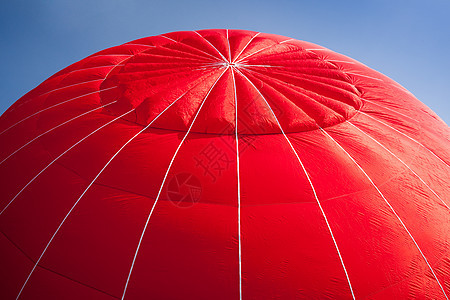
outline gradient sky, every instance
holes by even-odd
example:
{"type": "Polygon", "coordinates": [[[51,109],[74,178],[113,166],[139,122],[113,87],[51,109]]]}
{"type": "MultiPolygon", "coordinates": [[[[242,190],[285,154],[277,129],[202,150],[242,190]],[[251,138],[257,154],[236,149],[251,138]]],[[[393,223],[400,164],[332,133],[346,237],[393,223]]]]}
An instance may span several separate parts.
{"type": "Polygon", "coordinates": [[[432,0],[422,1],[410,0],[330,1],[311,0],[209,1],[194,0],[178,1],[171,0],[155,1],[133,0],[122,1],[114,0],[15,0],[11,1],[1,0],[0,19],[0,53],[2,60],[0,87],[0,113],[4,112],[14,101],[59,70],[97,51],[143,37],[174,31],[214,28],[246,29],[283,35],[315,43],[351,57],[396,80],[437,113],[446,123],[450,125],[450,31],[450,0],[432,0]]]}

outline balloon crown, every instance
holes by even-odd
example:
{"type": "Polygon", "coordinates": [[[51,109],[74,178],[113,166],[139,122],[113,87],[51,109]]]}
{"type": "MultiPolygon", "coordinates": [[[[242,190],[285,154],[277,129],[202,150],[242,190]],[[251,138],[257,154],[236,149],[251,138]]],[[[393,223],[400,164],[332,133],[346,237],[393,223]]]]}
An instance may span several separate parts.
{"type": "Polygon", "coordinates": [[[132,108],[136,111],[132,121],[146,126],[170,104],[171,108],[150,127],[186,132],[198,108],[202,108],[192,132],[219,134],[234,134],[237,121],[239,134],[257,134],[280,133],[280,123],[285,132],[299,132],[332,126],[343,122],[355,115],[362,105],[361,94],[354,80],[331,58],[326,56],[333,51],[309,43],[277,35],[238,30],[204,30],[175,32],[133,41],[128,44],[141,44],[144,48],[115,67],[102,84],[102,102],[119,101],[109,110],[117,116],[132,108]],[[234,113],[237,105],[237,119],[234,113]]]}

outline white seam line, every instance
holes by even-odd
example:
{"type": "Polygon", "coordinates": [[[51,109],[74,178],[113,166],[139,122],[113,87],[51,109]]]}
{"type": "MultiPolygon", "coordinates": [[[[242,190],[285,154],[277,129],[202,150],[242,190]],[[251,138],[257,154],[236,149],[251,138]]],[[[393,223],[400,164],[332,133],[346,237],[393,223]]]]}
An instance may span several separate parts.
{"type": "Polygon", "coordinates": [[[112,57],[125,56],[129,57],[134,55],[132,54],[101,54],[95,55],[94,53],[94,55],[86,57],[86,58],[91,59],[89,58],[105,57],[112,57]]]}
{"type": "MultiPolygon", "coordinates": [[[[162,37],[172,41],[178,44],[179,44],[195,49],[195,50],[200,52],[210,57],[215,61],[216,61],[220,58],[214,56],[195,47],[185,43],[179,42],[173,39],[163,35],[160,35],[160,37],[162,37]]],[[[184,52],[186,51],[176,50],[179,51],[184,52]]],[[[169,48],[167,49],[171,49],[171,50],[173,49],[169,48]]]]}
{"type": "Polygon", "coordinates": [[[179,43],[177,41],[164,35],[159,35],[162,37],[167,39],[176,43],[179,43]]]}
{"type": "MultiPolygon", "coordinates": [[[[331,109],[330,104],[328,104],[318,101],[315,100],[308,95],[305,95],[306,98],[316,101],[320,107],[324,107],[327,109],[331,109]]],[[[256,73],[257,76],[255,77],[260,78],[261,76],[266,77],[268,76],[266,74],[244,67],[241,68],[244,69],[250,72],[256,73]]],[[[298,93],[298,89],[304,90],[303,88],[299,87],[288,87],[288,90],[295,91],[293,92],[298,93]]],[[[272,78],[272,81],[284,83],[281,79],[272,78]]],[[[305,114],[312,120],[314,119],[310,116],[304,111],[305,114]]],[[[262,79],[257,79],[259,80],[263,82],[265,81],[262,79]]],[[[339,88],[342,90],[346,92],[347,92],[347,90],[339,88]]],[[[346,105],[351,106],[350,104],[343,103],[346,105]]],[[[316,121],[317,128],[319,126],[316,121]]],[[[307,77],[305,80],[309,80],[307,77]]],[[[329,85],[325,83],[324,83],[324,85],[329,85]]],[[[283,94],[283,91],[279,93],[283,94]]],[[[268,85],[271,86],[270,82],[268,85]]]]}
{"type": "Polygon", "coordinates": [[[287,40],[285,40],[279,43],[281,44],[291,41],[295,41],[295,39],[291,38],[287,40]]]}
{"type": "MultiPolygon", "coordinates": [[[[172,62],[135,62],[134,65],[144,65],[154,67],[155,65],[157,66],[161,66],[161,68],[160,69],[156,69],[141,71],[146,73],[164,70],[164,71],[169,70],[174,70],[185,69],[190,67],[190,65],[203,65],[212,64],[216,62],[217,61],[211,62],[206,62],[197,60],[195,61],[188,61],[188,63],[185,59],[184,61],[172,62]]],[[[153,56],[157,56],[159,55],[153,54],[143,54],[146,55],[153,56]]],[[[164,56],[162,57],[166,57],[168,56],[164,56]]]]}
{"type": "Polygon", "coordinates": [[[438,156],[431,150],[429,149],[424,145],[418,141],[404,133],[386,123],[362,111],[360,111],[360,113],[375,120],[376,121],[386,126],[399,133],[416,143],[421,146],[432,154],[444,164],[448,167],[450,167],[449,165],[438,156]]]}
{"type": "Polygon", "coordinates": [[[334,62],[342,63],[355,64],[355,62],[348,61],[336,60],[330,59],[326,59],[327,61],[334,62]]]}
{"type": "Polygon", "coordinates": [[[123,66],[119,64],[130,57],[128,57],[126,58],[117,64],[106,65],[91,67],[79,69],[76,69],[60,75],[58,76],[68,75],[73,73],[76,72],[88,70],[102,68],[110,67],[114,68],[118,66],[123,66]]]}
{"type": "Polygon", "coordinates": [[[283,66],[266,65],[261,65],[247,64],[243,64],[239,66],[246,67],[267,67],[272,68],[270,67],[274,68],[278,67],[279,68],[283,68],[283,66]]]}
{"type": "Polygon", "coordinates": [[[384,82],[384,80],[377,78],[365,75],[355,73],[347,72],[344,71],[345,74],[349,74],[351,75],[363,77],[379,81],[384,82]]]}
{"type": "MultiPolygon", "coordinates": [[[[144,49],[132,55],[124,54],[114,55],[116,54],[111,54],[111,56],[127,56],[126,58],[122,60],[118,63],[113,65],[108,65],[92,67],[73,70],[67,73],[63,74],[61,74],[66,76],[70,74],[75,72],[93,69],[98,68],[108,67],[112,67],[103,79],[91,80],[94,81],[100,80],[104,81],[108,76],[116,67],[121,66],[125,66],[121,64],[121,63],[128,59],[132,58],[141,53],[144,52],[150,48],[154,48],[157,47],[153,45],[135,44],[128,43],[123,45],[139,45],[149,47],[146,49],[144,49]]],[[[104,55],[100,55],[96,56],[92,56],[85,58],[88,59],[100,56],[106,56],[104,55]]],[[[44,93],[36,97],[39,97],[48,93],[52,92],[52,91],[44,93]]],[[[65,88],[70,86],[66,86],[58,89],[55,90],[57,90],[65,88]]],[[[171,40],[174,41],[174,40],[164,36],[163,37],[171,40]]],[[[73,86],[78,84],[73,84],[75,85],[70,85],[73,86]]],[[[86,83],[88,82],[84,82],[82,83],[86,83]]],[[[0,135],[3,133],[2,131],[0,135]]]]}
{"type": "MultiPolygon", "coordinates": [[[[254,74],[258,80],[264,81],[267,76],[268,78],[268,75],[267,75],[260,70],[256,70],[251,68],[248,68],[249,65],[240,65],[241,69],[243,69],[254,74]],[[265,79],[260,79],[261,77],[265,79]]],[[[295,74],[295,78],[310,82],[315,80],[310,78],[308,74],[295,74]]],[[[297,86],[293,86],[295,87],[289,87],[289,89],[295,91],[297,94],[298,90],[305,91],[307,89],[297,86]]],[[[273,81],[277,82],[286,83],[281,79],[273,78],[272,77],[273,81]]],[[[325,104],[321,102],[317,102],[322,106],[326,107],[329,109],[330,107],[325,104]]],[[[319,81],[318,81],[321,85],[330,86],[330,84],[319,81]]],[[[348,93],[349,91],[344,88],[340,88],[338,87],[339,90],[348,93]]],[[[354,107],[350,104],[342,102],[339,102],[349,106],[354,107]]],[[[313,99],[311,96],[305,96],[308,98],[313,99]]],[[[330,99],[334,101],[338,101],[327,97],[325,98],[330,99]]],[[[282,72],[284,71],[280,71],[280,74],[286,74],[282,72]]],[[[337,79],[335,79],[335,81],[340,81],[337,79]]],[[[276,67],[278,66],[274,66],[272,67],[276,67]]]]}
{"type": "Polygon", "coordinates": [[[193,32],[195,33],[205,40],[208,44],[212,46],[225,62],[229,62],[224,56],[213,44],[200,34],[196,31],[193,32]]]}
{"type": "Polygon", "coordinates": [[[228,45],[228,53],[229,55],[228,62],[232,63],[231,62],[231,48],[229,38],[229,31],[230,30],[226,29],[226,37],[228,45]]]}
{"type": "MultiPolygon", "coordinates": [[[[160,35],[160,36],[176,43],[176,44],[180,44],[188,47],[193,48],[198,51],[210,57],[215,61],[216,61],[220,58],[214,56],[195,47],[181,42],[179,42],[173,39],[163,35],[160,35]]],[[[186,51],[178,50],[176,51],[184,52],[186,51]]],[[[173,49],[165,47],[166,48],[172,50],[174,50],[173,49]]]]}
{"type": "MultiPolygon", "coordinates": [[[[127,55],[127,57],[115,65],[111,65],[109,66],[113,66],[108,72],[105,76],[104,78],[94,80],[80,83],[71,85],[69,86],[62,87],[39,95],[30,99],[19,105],[11,111],[13,111],[17,109],[23,105],[29,102],[29,101],[47,94],[53,92],[53,91],[62,89],[68,87],[73,86],[84,83],[96,81],[100,81],[101,80],[103,84],[104,81],[112,71],[113,70],[118,66],[124,66],[120,64],[128,59],[133,57],[147,50],[148,48],[131,55],[127,55]]],[[[77,70],[74,70],[58,76],[64,76],[64,77],[61,81],[61,82],[65,80],[67,76],[76,71],[77,70]]],[[[86,68],[82,69],[77,69],[81,71],[90,69],[92,68],[86,68]]],[[[89,59],[97,56],[89,56],[85,59],[89,59]]],[[[156,47],[154,46],[148,46],[149,48],[152,47],[156,47]]],[[[111,54],[112,57],[115,54],[111,54]]],[[[119,55],[122,56],[124,55],[119,55]]]]}
{"type": "Polygon", "coordinates": [[[309,183],[314,195],[316,201],[320,210],[325,221],[336,249],[338,255],[346,277],[349,287],[353,299],[356,299],[353,290],[343,259],[335,238],[332,230],[325,213],[319,200],[315,189],[311,179],[306,169],[292,144],[289,139],[285,133],[274,112],[269,104],[265,98],[259,90],[243,73],[238,70],[244,78],[246,78],[249,82],[255,89],[260,95],[265,102],[268,107],[271,111],[283,135],[291,148],[297,159],[309,183]]]}
{"type": "Polygon", "coordinates": [[[120,45],[122,46],[126,45],[130,45],[145,46],[150,48],[154,48],[158,46],[153,45],[141,44],[137,43],[133,43],[129,42],[131,43],[127,43],[120,45]]]}
{"type": "MultiPolygon", "coordinates": [[[[125,56],[132,57],[150,48],[154,48],[157,46],[153,45],[138,44],[132,43],[127,43],[123,44],[116,47],[130,48],[128,47],[122,47],[124,46],[133,45],[140,46],[144,46],[149,48],[139,51],[135,54],[117,54],[119,53],[113,54],[94,54],[90,56],[86,57],[86,58],[90,59],[91,58],[102,57],[107,56],[105,57],[112,56],[110,57],[125,56]]],[[[119,50],[124,50],[126,49],[116,49],[119,50]]],[[[128,49],[127,50],[131,50],[129,49],[128,49]]],[[[111,49],[110,47],[109,49],[111,49]]]]}
{"type": "Polygon", "coordinates": [[[347,120],[348,123],[367,136],[374,141],[393,156],[398,160],[407,168],[434,194],[447,208],[448,209],[450,209],[450,208],[443,200],[426,182],[414,171],[402,160],[385,146],[373,137],[360,128],[354,124],[347,120]]]}
{"type": "Polygon", "coordinates": [[[364,98],[360,98],[364,101],[368,102],[384,109],[389,110],[395,113],[403,116],[407,118],[416,122],[416,123],[420,123],[419,122],[418,120],[411,117],[407,115],[400,112],[396,111],[395,110],[379,104],[374,101],[369,100],[364,98]]]}
{"type": "Polygon", "coordinates": [[[128,275],[121,299],[124,300],[125,296],[131,276],[135,263],[140,247],[142,241],[152,214],[155,208],[158,201],[166,180],[169,172],[179,150],[187,137],[193,126],[197,117],[199,114],[210,93],[220,79],[225,73],[228,70],[226,69],[216,80],[209,90],[202,102],[193,119],[186,133],[177,148],[170,162],[165,174],[161,185],[156,198],[150,211],[145,224],[138,243],[128,275]]]}
{"type": "Polygon", "coordinates": [[[238,60],[240,56],[243,52],[250,44],[254,39],[255,38],[260,34],[262,33],[260,32],[259,32],[255,34],[249,41],[242,49],[232,62],[233,63],[235,63],[237,59],[238,60]]]}
{"type": "MultiPolygon", "coordinates": [[[[164,54],[145,53],[145,55],[155,56],[164,58],[165,57],[173,57],[179,59],[183,59],[184,55],[188,54],[190,60],[193,60],[200,61],[204,60],[211,61],[207,63],[209,63],[218,61],[218,58],[208,55],[208,57],[202,55],[197,53],[192,52],[188,52],[182,49],[176,48],[171,48],[164,45],[163,45],[158,48],[169,52],[164,54]],[[175,54],[173,53],[171,52],[175,52],[175,54]]],[[[193,47],[186,44],[180,42],[179,44],[187,46],[188,46],[192,48],[193,47]]],[[[193,49],[195,49],[202,53],[207,54],[207,53],[204,52],[196,48],[193,49]]]]}
{"type": "Polygon", "coordinates": [[[76,69],[60,75],[60,76],[67,75],[77,72],[82,71],[94,69],[103,68],[112,67],[121,66],[117,64],[112,64],[110,65],[106,65],[91,67],[79,69],[76,69]]]}
{"type": "Polygon", "coordinates": [[[377,191],[382,198],[389,207],[409,236],[414,243],[416,247],[432,273],[436,281],[440,287],[446,299],[449,300],[432,267],[431,266],[422,251],[414,238],[404,223],[389,202],[377,186],[369,176],[364,170],[348,152],[329,134],[325,130],[321,128],[321,131],[327,136],[345,153],[362,172],[372,185],[377,191]]]}
{"type": "Polygon", "coordinates": [[[235,62],[238,63],[239,63],[244,60],[252,56],[257,54],[258,53],[267,49],[268,49],[273,46],[277,45],[279,44],[275,44],[268,46],[260,49],[240,59],[235,62]]]}
{"type": "Polygon", "coordinates": [[[134,107],[133,109],[117,117],[101,126],[83,138],[67,149],[52,161],[36,175],[15,195],[12,199],[3,209],[0,213],[0,216],[24,190],[39,176],[54,163],[60,158],[67,153],[76,146],[103,128],[121,118],[128,114],[134,110],[134,107]]]}
{"type": "Polygon", "coordinates": [[[20,147],[10,154],[0,162],[0,166],[1,165],[7,160],[21,150],[36,140],[54,130],[66,124],[83,116],[90,113],[110,105],[117,102],[117,100],[112,102],[111,102],[88,111],[83,113],[64,122],[40,134],[29,141],[20,147]]]}
{"type": "Polygon", "coordinates": [[[59,231],[65,221],[82,198],[85,194],[95,182],[97,179],[107,167],[111,162],[125,147],[139,135],[152,125],[152,123],[158,119],[161,115],[182,97],[185,93],[179,98],[178,98],[168,106],[160,113],[147,125],[126,142],[110,159],[95,177],[90,183],[71,208],[64,218],[51,238],[38,259],[22,287],[18,295],[17,294],[16,300],[19,298],[22,292],[34,271],[38,265],[44,254],[56,235],[59,231]]]}
{"type": "Polygon", "coordinates": [[[274,47],[281,44],[287,41],[292,39],[289,39],[278,43],[276,43],[271,45],[263,48],[248,55],[236,61],[236,63],[238,63],[254,55],[255,55],[260,52],[270,48],[273,47],[274,47]]]}
{"type": "MultiPolygon", "coordinates": [[[[91,83],[97,81],[102,81],[105,79],[101,78],[99,79],[98,79],[87,81],[81,82],[74,84],[68,85],[54,89],[52,90],[39,95],[39,96],[36,97],[40,97],[56,91],[71,87],[72,87],[87,83],[91,83]]],[[[64,77],[63,81],[65,79],[64,77]]]]}
{"type": "Polygon", "coordinates": [[[151,52],[143,53],[143,56],[148,57],[156,58],[164,60],[170,59],[174,59],[177,61],[173,62],[135,62],[135,64],[161,65],[166,66],[183,64],[187,63],[191,64],[207,64],[217,62],[217,59],[214,59],[197,54],[192,54],[192,56],[186,56],[187,53],[183,51],[177,49],[173,49],[165,47],[160,47],[159,49],[167,51],[162,53],[155,53],[151,52]]]}
{"type": "Polygon", "coordinates": [[[147,48],[137,52],[134,54],[130,56],[125,58],[119,62],[113,67],[110,69],[103,79],[103,80],[102,84],[108,77],[116,68],[120,66],[125,66],[126,64],[121,65],[123,64],[122,63],[133,58],[138,55],[148,50],[151,47],[147,48]]]}
{"type": "Polygon", "coordinates": [[[242,300],[242,256],[241,221],[241,205],[240,170],[239,148],[238,131],[238,117],[237,98],[236,83],[234,75],[234,70],[231,68],[234,87],[235,109],[235,136],[236,150],[237,172],[237,182],[238,214],[238,245],[239,267],[239,290],[240,300],[242,300]]]}
{"type": "Polygon", "coordinates": [[[51,106],[45,108],[39,111],[34,113],[23,119],[15,123],[1,132],[0,131],[0,135],[1,135],[12,128],[26,120],[42,112],[58,106],[72,101],[86,96],[98,93],[115,88],[117,88],[117,86],[113,86],[115,87],[106,88],[106,89],[99,90],[85,94],[72,98],[68,100],[63,101],[51,106]]]}

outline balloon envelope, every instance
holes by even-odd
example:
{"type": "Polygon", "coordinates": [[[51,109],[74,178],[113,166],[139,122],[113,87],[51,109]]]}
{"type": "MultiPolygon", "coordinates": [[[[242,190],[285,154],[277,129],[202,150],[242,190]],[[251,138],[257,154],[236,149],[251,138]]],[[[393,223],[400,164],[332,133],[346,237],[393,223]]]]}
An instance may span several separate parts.
{"type": "Polygon", "coordinates": [[[275,35],[239,30],[202,30],[170,33],[141,39],[101,51],[61,70],[13,104],[0,118],[0,229],[0,294],[2,299],[320,299],[375,299],[416,298],[445,299],[450,295],[449,128],[441,119],[396,82],[352,59],[311,43],[275,35]]]}

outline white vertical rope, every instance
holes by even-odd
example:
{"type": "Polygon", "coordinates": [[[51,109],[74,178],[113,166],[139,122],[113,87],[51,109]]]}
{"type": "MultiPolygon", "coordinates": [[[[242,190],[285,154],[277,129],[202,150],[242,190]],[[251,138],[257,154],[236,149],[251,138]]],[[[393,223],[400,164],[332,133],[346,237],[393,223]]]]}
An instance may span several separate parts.
{"type": "Polygon", "coordinates": [[[444,201],[427,183],[413,170],[401,159],[385,146],[373,137],[354,124],[349,121],[347,121],[347,122],[365,135],[367,136],[375,142],[393,156],[399,161],[410,171],[439,199],[447,209],[450,209],[450,208],[444,201]]]}
{"type": "Polygon", "coordinates": [[[166,171],[161,185],[156,198],[150,211],[143,229],[135,252],[129,272],[127,278],[121,299],[124,300],[131,276],[136,260],[143,238],[148,226],[151,217],[158,201],[163,188],[170,170],[175,159],[183,143],[187,137],[191,130],[194,124],[196,119],[200,112],[207,98],[212,90],[223,75],[227,70],[227,68],[216,80],[208,92],[203,100],[192,121],[186,133],[177,148],[172,158],[166,171]]]}
{"type": "Polygon", "coordinates": [[[89,137],[98,131],[110,124],[123,117],[129,113],[135,109],[133,109],[108,122],[98,128],[83,138],[67,149],[57,157],[45,167],[26,184],[12,199],[3,209],[0,213],[0,216],[27,187],[35,180],[47,169],[61,157],[67,153],[76,146],[89,137]]]}
{"type": "Polygon", "coordinates": [[[228,62],[228,61],[224,56],[213,44],[200,34],[196,31],[193,32],[195,33],[207,42],[210,46],[214,48],[215,50],[221,57],[224,61],[224,62],[228,62]]]}
{"type": "Polygon", "coordinates": [[[425,149],[429,152],[444,164],[448,167],[450,167],[449,165],[438,156],[431,150],[421,143],[413,138],[397,129],[382,121],[368,114],[361,111],[359,111],[359,113],[368,117],[390,128],[400,134],[406,137],[419,145],[425,149]]]}
{"type": "Polygon", "coordinates": [[[40,134],[29,141],[14,151],[1,161],[0,160],[0,165],[2,164],[11,157],[24,148],[36,140],[45,135],[60,127],[69,123],[81,117],[100,109],[110,105],[117,102],[117,100],[112,102],[111,102],[104,105],[100,106],[76,116],[64,122],[59,124],[40,134]]]}
{"type": "Polygon", "coordinates": [[[242,58],[237,60],[236,63],[240,63],[242,61],[263,51],[272,47],[274,47],[290,40],[292,40],[293,39],[289,39],[282,41],[278,43],[265,47],[258,50],[242,58]]]}
{"type": "Polygon", "coordinates": [[[109,90],[118,87],[116,86],[108,88],[101,90],[99,90],[81,95],[67,100],[63,101],[51,106],[47,107],[32,114],[18,121],[1,132],[0,131],[0,135],[1,135],[7,131],[21,123],[26,120],[40,113],[61,105],[75,100],[86,96],[102,92],[103,91],[109,90]]]}
{"type": "Polygon", "coordinates": [[[245,49],[247,49],[247,48],[254,39],[255,38],[260,34],[262,33],[260,32],[259,32],[255,34],[242,49],[232,62],[232,63],[236,63],[234,62],[239,59],[240,55],[242,54],[245,49]]]}
{"type": "Polygon", "coordinates": [[[329,134],[325,130],[321,128],[321,131],[327,136],[345,153],[362,172],[369,181],[373,187],[377,190],[378,193],[389,207],[393,213],[407,233],[413,242],[420,253],[422,257],[428,266],[432,274],[442,291],[446,299],[449,300],[444,290],[433,269],[414,238],[400,217],[383,194],[378,187],[364,170],[348,152],[329,134]]]}
{"type": "Polygon", "coordinates": [[[54,233],[39,257],[28,276],[25,282],[22,286],[15,300],[19,299],[19,298],[23,290],[27,284],[34,271],[40,262],[45,253],[62,226],[66,220],[82,198],[103,172],[107,167],[120,152],[132,141],[139,135],[147,129],[168,109],[181,98],[188,92],[186,92],[169,105],[160,113],[147,125],[126,142],[110,159],[95,177],[79,197],[73,205],[60,224],[54,233]]]}
{"type": "Polygon", "coordinates": [[[262,98],[270,110],[282,133],[296,157],[309,183],[314,195],[316,201],[324,219],[338,255],[345,274],[350,291],[353,299],[356,299],[353,290],[348,273],[346,268],[340,251],[332,230],[327,217],[318,198],[316,191],[309,175],[306,169],[297,152],[293,146],[291,142],[285,133],[273,110],[261,92],[243,73],[239,71],[242,76],[250,83],[259,94],[262,98]]]}
{"type": "Polygon", "coordinates": [[[238,245],[239,267],[239,290],[240,300],[242,300],[242,249],[241,226],[241,196],[240,173],[240,167],[239,150],[238,127],[238,115],[236,87],[234,72],[233,68],[231,68],[234,87],[235,109],[235,136],[236,150],[237,172],[237,186],[238,208],[238,245]]]}

